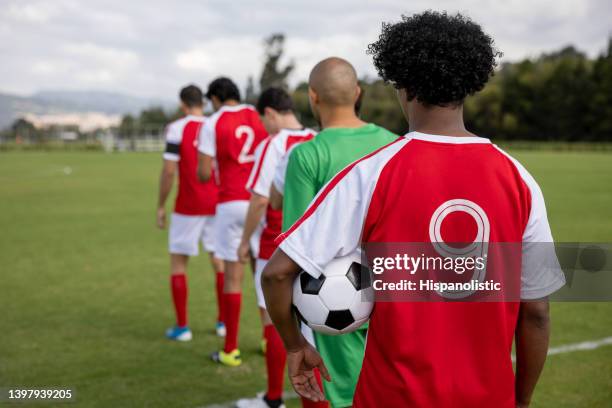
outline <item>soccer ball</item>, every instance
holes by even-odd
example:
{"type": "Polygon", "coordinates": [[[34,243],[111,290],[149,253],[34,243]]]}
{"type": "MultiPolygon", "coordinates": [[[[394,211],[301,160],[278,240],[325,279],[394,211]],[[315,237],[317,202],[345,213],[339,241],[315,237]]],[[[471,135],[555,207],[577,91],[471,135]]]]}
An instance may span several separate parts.
{"type": "Polygon", "coordinates": [[[332,260],[325,268],[321,276],[317,280],[303,270],[296,279],[293,286],[293,304],[299,318],[315,331],[333,335],[342,334],[354,331],[368,320],[373,307],[373,292],[369,270],[361,265],[361,260],[358,252],[350,255],[332,260]]]}

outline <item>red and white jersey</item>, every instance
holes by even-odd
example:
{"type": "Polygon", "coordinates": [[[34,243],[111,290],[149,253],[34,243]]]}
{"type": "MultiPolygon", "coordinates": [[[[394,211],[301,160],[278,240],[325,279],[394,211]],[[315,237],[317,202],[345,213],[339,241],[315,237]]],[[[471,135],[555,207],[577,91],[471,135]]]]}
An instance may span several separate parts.
{"type": "MultiPolygon", "coordinates": [[[[466,207],[480,209],[476,214],[487,220],[489,242],[521,243],[523,264],[531,255],[524,249],[527,243],[553,242],[542,193],[532,176],[515,160],[484,138],[436,136],[413,132],[353,163],[339,173],[320,191],[302,217],[285,233],[278,238],[280,248],[306,271],[317,278],[331,259],[353,253],[362,243],[432,243],[430,226],[440,208],[449,203],[461,202],[466,207]]],[[[364,362],[354,400],[354,407],[390,406],[413,407],[515,407],[515,388],[511,353],[519,307],[519,302],[377,302],[371,316],[364,362]]],[[[565,280],[560,268],[523,269],[521,273],[521,299],[544,298],[564,285],[565,280]]],[[[462,235],[464,223],[445,225],[445,233],[462,235]]]]}
{"type": "MultiPolygon", "coordinates": [[[[311,139],[315,136],[316,132],[311,129],[306,128],[300,130],[284,129],[275,135],[270,136],[263,141],[257,148],[255,152],[255,163],[246,186],[249,191],[265,197],[269,197],[271,186],[279,163],[285,155],[293,146],[311,139]]],[[[281,232],[282,228],[282,211],[272,209],[269,204],[266,210],[265,224],[260,239],[260,245],[258,258],[263,259],[269,259],[276,248],[275,239],[281,232]]]]}
{"type": "Polygon", "coordinates": [[[218,197],[218,189],[213,178],[206,182],[200,182],[197,176],[198,155],[197,151],[198,141],[198,136],[203,125],[206,121],[206,117],[189,115],[168,124],[166,128],[166,147],[163,155],[164,159],[178,162],[179,176],[178,192],[175,203],[174,212],[185,215],[214,215],[218,197]]]}
{"type": "Polygon", "coordinates": [[[245,187],[254,163],[254,151],[261,141],[266,138],[267,134],[257,112],[251,105],[223,106],[208,119],[200,132],[199,151],[204,154],[214,157],[216,161],[219,179],[219,203],[238,200],[249,200],[250,195],[245,187]]]}

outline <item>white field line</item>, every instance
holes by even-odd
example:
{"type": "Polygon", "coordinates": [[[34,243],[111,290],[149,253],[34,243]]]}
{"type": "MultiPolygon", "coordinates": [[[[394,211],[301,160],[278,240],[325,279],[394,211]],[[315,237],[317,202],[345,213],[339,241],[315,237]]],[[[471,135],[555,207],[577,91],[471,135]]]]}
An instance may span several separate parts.
{"type": "MultiPolygon", "coordinates": [[[[608,345],[612,345],[612,337],[608,337],[598,340],[588,341],[549,348],[548,353],[549,356],[553,355],[571,353],[571,352],[593,350],[608,345]]],[[[234,408],[237,401],[234,401],[225,403],[209,405],[200,408],[234,408]]],[[[297,398],[297,395],[293,392],[285,392],[283,396],[285,400],[297,398]]],[[[512,361],[515,361],[515,355],[512,356],[512,361]]]]}
{"type": "MultiPolygon", "coordinates": [[[[583,351],[596,349],[600,347],[608,345],[612,345],[612,337],[607,337],[602,339],[597,340],[587,341],[565,345],[549,348],[548,352],[548,356],[568,353],[576,351],[583,351]]],[[[512,357],[512,361],[515,362],[515,356],[513,353],[512,357]]]]}
{"type": "Polygon", "coordinates": [[[548,349],[548,355],[562,354],[571,352],[576,351],[593,350],[606,345],[612,345],[612,337],[608,337],[599,340],[589,341],[561,346],[548,349]]]}

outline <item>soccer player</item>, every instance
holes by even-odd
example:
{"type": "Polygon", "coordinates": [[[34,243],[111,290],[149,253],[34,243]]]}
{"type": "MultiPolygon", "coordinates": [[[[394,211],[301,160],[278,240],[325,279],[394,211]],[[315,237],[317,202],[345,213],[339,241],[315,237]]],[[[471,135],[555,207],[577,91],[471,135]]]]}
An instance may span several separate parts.
{"type": "MultiPolygon", "coordinates": [[[[312,110],[323,129],[315,138],[292,149],[288,161],[283,192],[283,230],[287,230],[303,213],[322,187],[338,172],[352,162],[399,138],[395,135],[376,125],[363,122],[356,114],[356,106],[361,91],[358,84],[357,75],[351,64],[343,59],[333,57],[321,61],[311,71],[309,79],[309,97],[312,110]]],[[[324,383],[325,394],[333,407],[346,407],[352,404],[353,396],[363,357],[367,328],[364,327],[354,333],[338,336],[332,336],[314,333],[316,348],[321,354],[334,378],[333,383],[324,383]]],[[[337,230],[335,226],[332,231],[321,231],[322,236],[310,238],[322,242],[327,235],[331,240],[337,230]]],[[[288,349],[290,357],[296,350],[288,349]]]]}
{"type": "Polygon", "coordinates": [[[199,132],[205,121],[203,114],[203,92],[197,86],[189,85],[180,91],[180,106],[185,116],[169,124],[166,130],[166,147],[163,157],[164,161],[160,177],[157,216],[157,224],[160,229],[166,228],[165,202],[171,190],[175,175],[178,169],[179,183],[174,212],[172,213],[169,231],[169,249],[171,260],[171,290],[176,316],[176,325],[167,331],[166,335],[170,340],[189,341],[193,337],[187,323],[187,300],[188,292],[186,272],[189,256],[198,256],[200,240],[203,247],[209,254],[213,268],[216,273],[216,285],[218,308],[216,331],[219,336],[225,335],[222,299],[222,293],[224,278],[222,262],[213,256],[215,240],[214,229],[215,209],[217,202],[217,187],[213,179],[202,184],[197,178],[197,140],[199,132]]]}
{"type": "MultiPolygon", "coordinates": [[[[430,11],[403,18],[398,24],[384,24],[379,40],[368,47],[379,75],[398,89],[398,98],[411,131],[403,138],[353,163],[333,178],[312,203],[304,215],[280,238],[282,242],[263,272],[263,287],[269,313],[286,345],[290,378],[299,394],[318,400],[324,398],[314,381],[313,366],[326,371],[319,355],[301,336],[291,310],[291,291],[293,280],[301,268],[316,277],[331,259],[354,252],[359,245],[371,242],[390,243],[431,243],[430,229],[438,208],[460,199],[462,209],[487,226],[488,242],[515,243],[524,248],[534,243],[552,242],[543,196],[539,186],[525,168],[486,139],[470,133],[464,126],[462,105],[465,97],[482,89],[494,70],[497,55],[490,37],[475,23],[463,16],[430,11]]],[[[520,302],[377,302],[370,319],[367,348],[354,400],[354,407],[489,407],[512,408],[528,406],[546,357],[549,333],[548,295],[564,285],[564,277],[555,259],[556,267],[523,269],[520,274],[520,302]],[[511,361],[512,341],[516,335],[516,380],[511,361]]],[[[447,217],[443,229],[448,236],[466,237],[464,218],[447,217]]],[[[519,256],[523,264],[532,264],[531,253],[523,249],[519,256]]]]}
{"type": "Polygon", "coordinates": [[[251,193],[250,201],[241,241],[237,256],[243,262],[248,262],[251,249],[251,239],[261,221],[265,218],[265,226],[260,237],[254,281],[266,345],[266,363],[268,379],[267,392],[260,398],[238,401],[237,406],[241,408],[251,407],[276,408],[283,405],[282,396],[286,353],[281,339],[268,316],[261,286],[261,273],[267,261],[276,248],[274,240],[281,232],[282,222],[282,212],[271,208],[267,203],[273,178],[279,161],[291,147],[311,139],[316,134],[312,129],[304,128],[294,114],[292,99],[284,89],[272,87],[264,91],[257,102],[257,110],[261,116],[264,125],[270,136],[259,145],[255,152],[255,164],[252,170],[246,187],[251,193]]]}
{"type": "Polygon", "coordinates": [[[237,251],[241,238],[249,202],[250,194],[245,187],[254,163],[254,152],[259,143],[268,135],[254,107],[240,103],[240,94],[238,88],[229,78],[220,77],[210,83],[206,94],[216,112],[207,120],[200,133],[199,147],[200,151],[198,173],[201,180],[209,180],[212,174],[213,159],[216,165],[219,182],[219,195],[215,228],[216,243],[214,255],[223,260],[225,265],[225,280],[223,300],[226,331],[225,344],[223,350],[213,353],[211,357],[214,361],[230,366],[237,366],[241,364],[241,358],[238,346],[238,335],[241,301],[241,287],[244,271],[243,263],[238,262],[237,251]]]}

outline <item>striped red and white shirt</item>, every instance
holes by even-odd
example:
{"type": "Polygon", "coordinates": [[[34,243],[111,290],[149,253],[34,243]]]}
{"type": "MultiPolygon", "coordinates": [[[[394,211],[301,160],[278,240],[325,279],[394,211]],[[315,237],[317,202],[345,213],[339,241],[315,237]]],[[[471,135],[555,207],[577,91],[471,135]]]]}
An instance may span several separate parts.
{"type": "Polygon", "coordinates": [[[250,105],[241,104],[233,106],[223,106],[208,119],[202,128],[200,133],[198,151],[214,158],[217,165],[219,192],[219,203],[240,200],[249,200],[249,193],[245,188],[245,184],[253,167],[255,148],[268,136],[255,108],[250,105]]]}
{"type": "MultiPolygon", "coordinates": [[[[431,226],[440,210],[458,204],[476,214],[486,228],[488,242],[521,243],[523,265],[531,255],[525,243],[553,242],[542,193],[537,183],[524,167],[485,138],[440,136],[411,132],[404,137],[353,163],[336,175],[317,195],[303,216],[285,233],[278,238],[281,249],[311,275],[318,277],[330,260],[353,253],[361,245],[369,243],[432,243],[431,234],[437,231],[454,236],[462,236],[464,223],[450,224],[433,232],[431,226]]],[[[515,407],[515,388],[511,353],[519,307],[519,302],[377,302],[371,316],[364,362],[354,399],[354,407],[392,406],[403,407],[515,407]]],[[[520,295],[522,299],[544,298],[564,285],[565,280],[560,268],[523,268],[520,277],[520,295]]]]}
{"type": "Polygon", "coordinates": [[[218,188],[213,177],[206,182],[200,182],[197,176],[198,152],[197,147],[199,133],[207,118],[200,116],[188,115],[167,125],[165,134],[166,144],[163,159],[178,162],[178,171],[179,182],[174,211],[181,215],[205,216],[214,215],[218,197],[218,188]]]}
{"type": "MultiPolygon", "coordinates": [[[[255,152],[255,163],[246,186],[247,190],[265,197],[269,197],[271,186],[277,168],[283,157],[292,147],[311,139],[316,135],[316,131],[306,128],[304,129],[283,129],[276,134],[268,137],[258,146],[255,152]]],[[[281,232],[282,228],[282,211],[273,209],[268,205],[265,218],[264,227],[260,238],[258,258],[268,260],[276,248],[275,239],[281,232]]]]}

